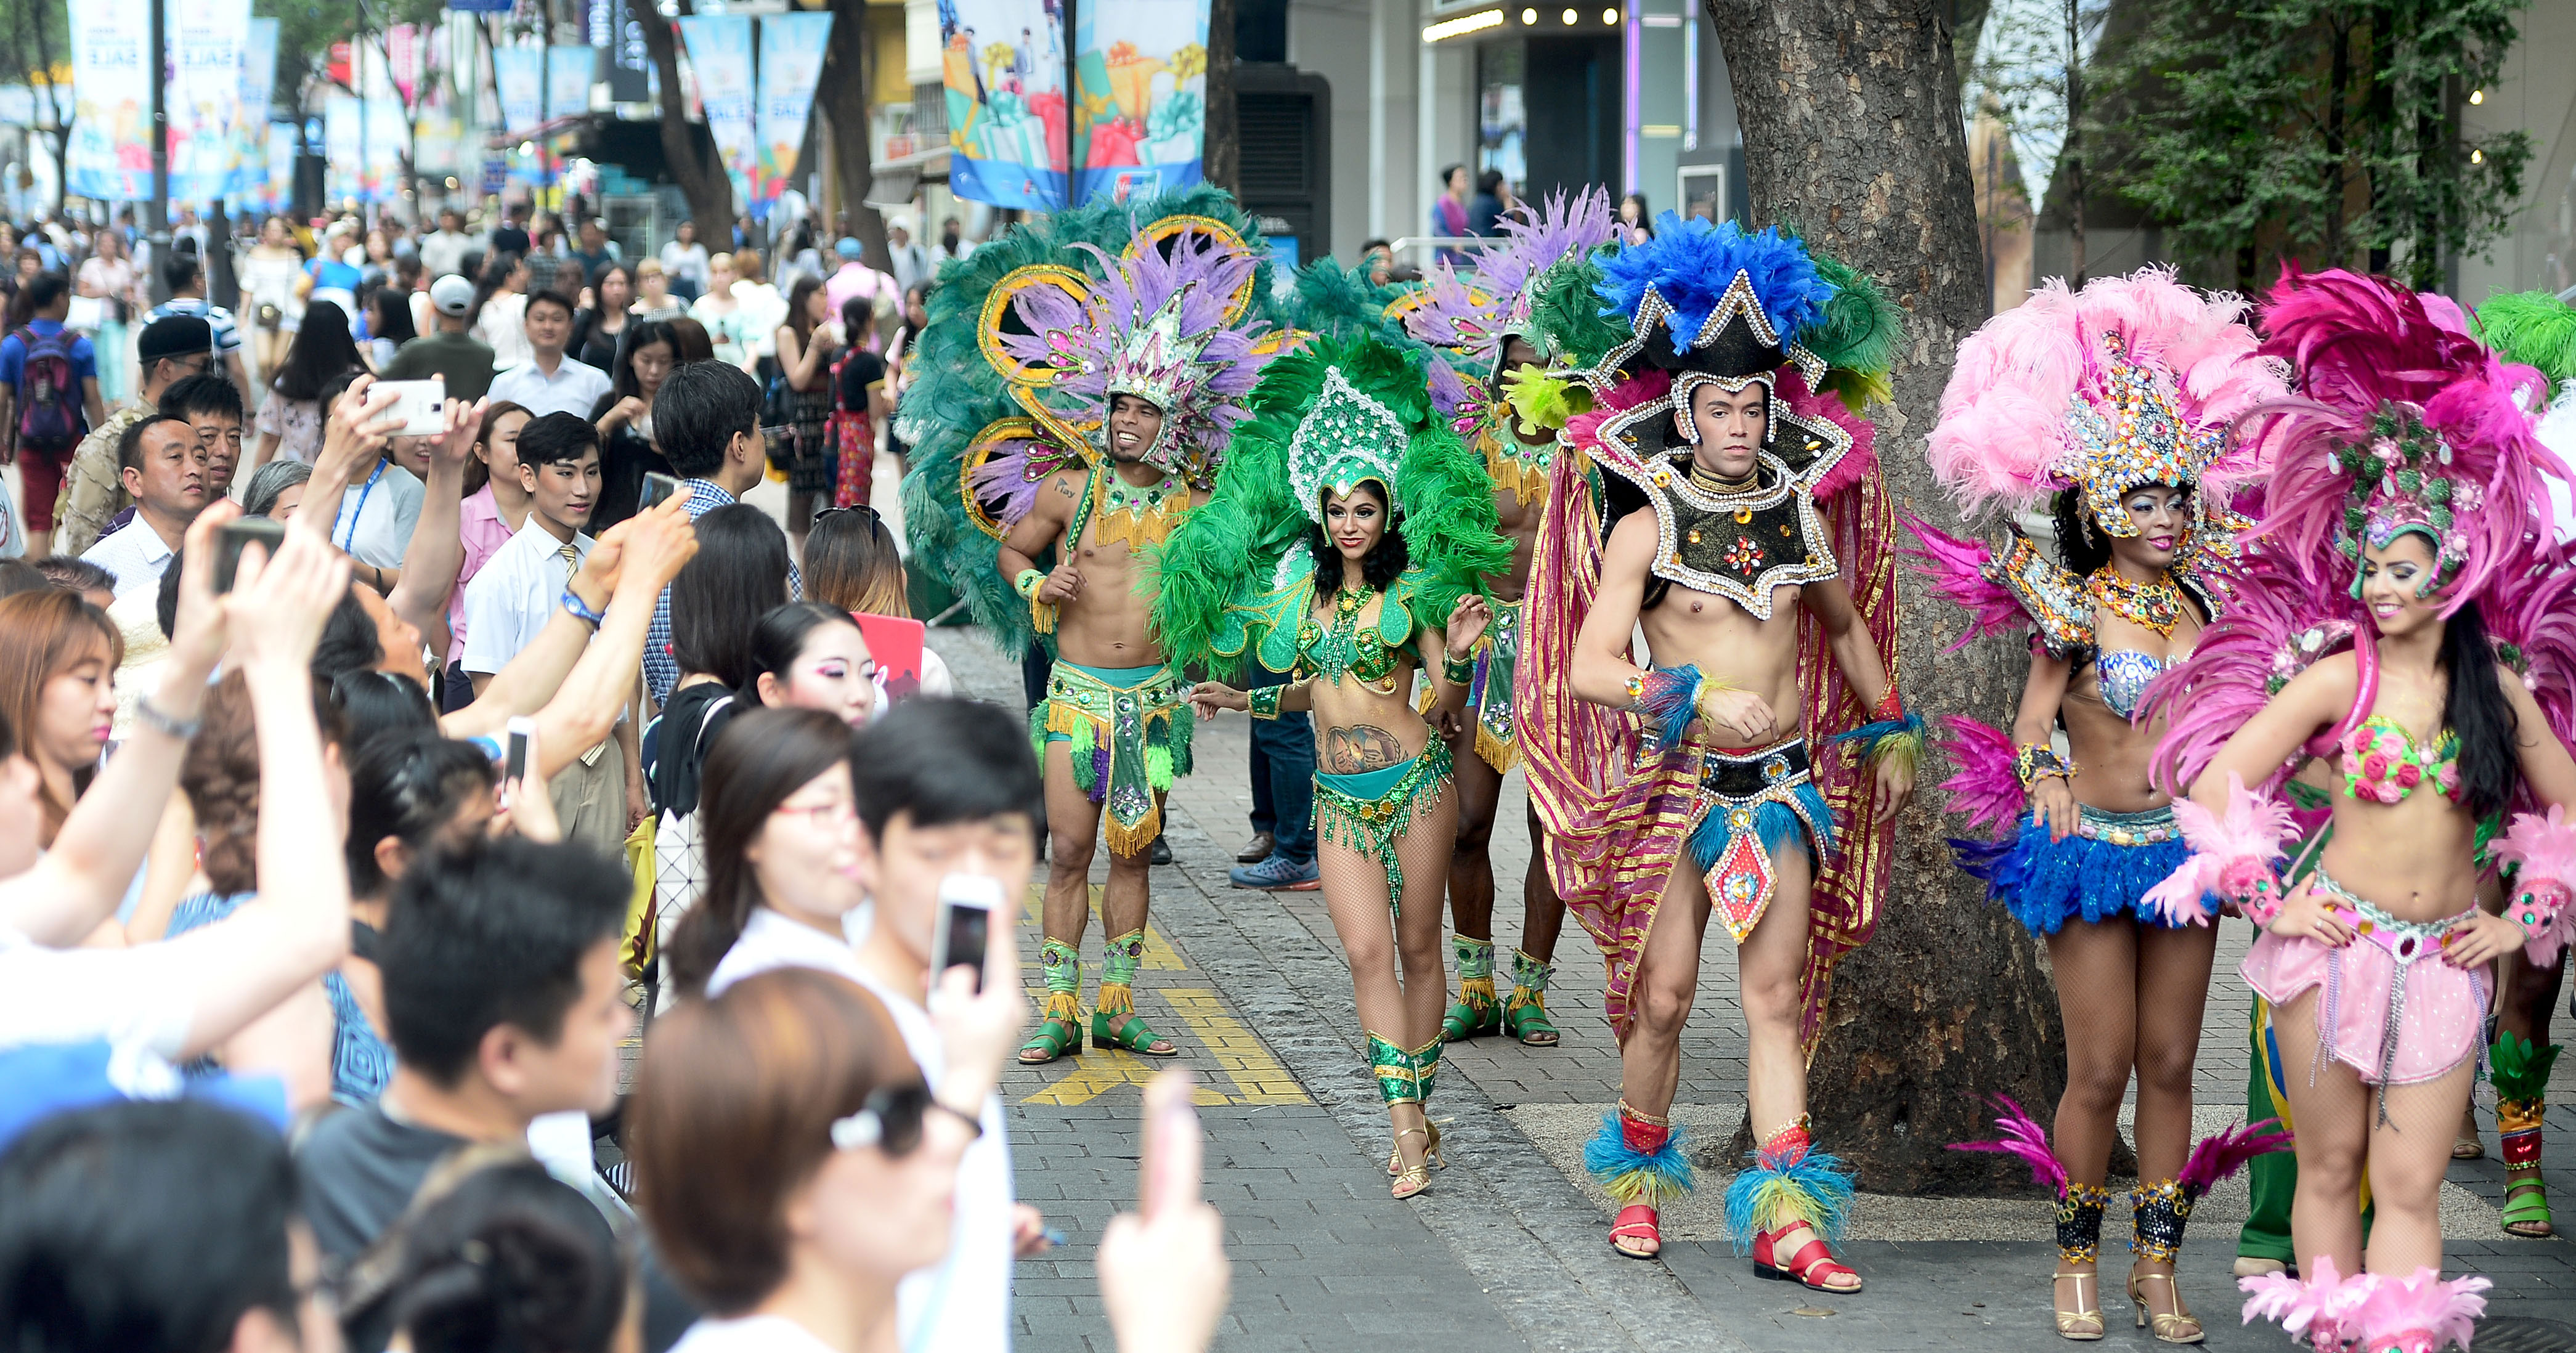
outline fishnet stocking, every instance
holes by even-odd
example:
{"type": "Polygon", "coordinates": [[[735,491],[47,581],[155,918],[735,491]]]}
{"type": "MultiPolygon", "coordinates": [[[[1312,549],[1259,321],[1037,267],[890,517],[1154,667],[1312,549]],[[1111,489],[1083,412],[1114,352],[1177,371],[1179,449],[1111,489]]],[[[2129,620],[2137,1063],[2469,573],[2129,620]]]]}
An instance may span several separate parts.
{"type": "Polygon", "coordinates": [[[1443,905],[1457,811],[1454,794],[1444,786],[1439,803],[1396,840],[1396,851],[1406,880],[1401,912],[1391,923],[1387,875],[1380,859],[1318,836],[1318,863],[1326,906],[1352,974],[1356,1007],[1363,1028],[1409,1049],[1438,1038],[1448,985],[1442,955],[1443,905]]]}

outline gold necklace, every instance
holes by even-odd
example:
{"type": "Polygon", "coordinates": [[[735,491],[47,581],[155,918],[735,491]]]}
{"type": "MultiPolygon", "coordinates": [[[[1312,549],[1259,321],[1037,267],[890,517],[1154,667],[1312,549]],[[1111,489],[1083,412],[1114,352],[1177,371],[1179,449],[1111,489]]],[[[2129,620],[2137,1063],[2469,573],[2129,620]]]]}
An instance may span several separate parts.
{"type": "Polygon", "coordinates": [[[1127,484],[1113,471],[1102,473],[1101,500],[1096,517],[1095,544],[1125,543],[1131,549],[1141,549],[1164,542],[1187,514],[1191,497],[1182,481],[1169,475],[1142,489],[1127,484]]]}
{"type": "Polygon", "coordinates": [[[2168,571],[2152,582],[2132,583],[2106,563],[2086,578],[2086,589],[2092,599],[2118,616],[2169,639],[2184,614],[2184,602],[2181,590],[2168,571]]]}
{"type": "Polygon", "coordinates": [[[1692,486],[1704,493],[1719,496],[1729,496],[1748,492],[1759,486],[1758,468],[1750,469],[1743,475],[1734,479],[1728,479],[1702,469],[1694,460],[1687,466],[1687,476],[1692,486]]]}

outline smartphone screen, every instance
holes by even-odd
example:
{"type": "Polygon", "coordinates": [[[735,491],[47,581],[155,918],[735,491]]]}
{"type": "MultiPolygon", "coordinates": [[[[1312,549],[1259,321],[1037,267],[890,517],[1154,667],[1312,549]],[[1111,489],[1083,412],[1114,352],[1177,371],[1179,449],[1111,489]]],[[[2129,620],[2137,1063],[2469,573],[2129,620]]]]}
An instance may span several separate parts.
{"type": "Polygon", "coordinates": [[[941,884],[933,937],[932,973],[934,982],[951,968],[964,965],[975,970],[977,990],[981,987],[993,913],[1002,899],[1002,889],[991,879],[969,875],[949,875],[941,884]]]}
{"type": "Polygon", "coordinates": [[[674,476],[657,473],[648,473],[644,478],[640,496],[639,511],[652,509],[668,499],[680,495],[681,481],[674,476]]]}
{"type": "Polygon", "coordinates": [[[514,729],[508,733],[505,757],[504,779],[510,781],[522,780],[525,776],[529,739],[526,732],[514,729]]]}
{"type": "Polygon", "coordinates": [[[213,584],[216,594],[228,593],[234,587],[239,563],[244,546],[256,540],[272,558],[282,542],[286,530],[283,523],[267,518],[246,518],[227,523],[219,530],[213,584]]]}

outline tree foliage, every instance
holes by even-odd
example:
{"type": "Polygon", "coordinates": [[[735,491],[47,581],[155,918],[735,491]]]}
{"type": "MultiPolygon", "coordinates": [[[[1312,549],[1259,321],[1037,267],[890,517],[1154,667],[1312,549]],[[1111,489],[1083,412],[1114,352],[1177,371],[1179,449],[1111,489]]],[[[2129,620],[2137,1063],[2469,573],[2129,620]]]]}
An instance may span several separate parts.
{"type": "Polygon", "coordinates": [[[2470,92],[2495,86],[2523,0],[2155,0],[2134,30],[2105,45],[2097,84],[2120,92],[2117,123],[2101,128],[2126,151],[2101,177],[2161,221],[2170,250],[2197,276],[2251,291],[2272,256],[2311,266],[2358,266],[2400,274],[2419,289],[2440,284],[2442,262],[2505,231],[2532,148],[2521,130],[2470,142],[2463,139],[2462,114],[2470,92]]]}

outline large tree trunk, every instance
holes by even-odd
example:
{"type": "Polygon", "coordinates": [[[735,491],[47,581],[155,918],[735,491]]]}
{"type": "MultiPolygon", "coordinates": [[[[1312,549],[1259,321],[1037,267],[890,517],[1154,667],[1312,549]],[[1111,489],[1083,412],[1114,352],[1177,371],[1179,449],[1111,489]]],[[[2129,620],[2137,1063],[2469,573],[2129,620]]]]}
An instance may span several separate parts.
{"type": "Polygon", "coordinates": [[[1208,183],[1239,194],[1239,145],[1234,73],[1236,56],[1234,0],[1210,0],[1210,11],[1205,94],[1207,106],[1203,134],[1203,176],[1208,183]]]}
{"type": "Polygon", "coordinates": [[[868,28],[865,0],[833,0],[834,19],[818,93],[827,116],[838,196],[837,210],[846,215],[853,235],[860,241],[869,267],[891,272],[883,215],[864,200],[872,180],[872,79],[875,67],[874,39],[868,28]]]}
{"type": "MultiPolygon", "coordinates": [[[[1901,507],[1958,530],[1956,513],[1933,483],[1922,450],[1959,342],[1988,317],[1952,41],[1941,0],[1703,0],[1725,55],[1740,115],[1755,221],[1794,224],[1815,247],[1875,278],[1904,310],[1904,341],[1892,376],[1896,407],[1874,410],[1887,488],[1901,507]]],[[[2055,1003],[2028,936],[1949,860],[1936,770],[1927,764],[1924,787],[1898,824],[1895,882],[1873,941],[1840,965],[1808,1085],[1820,1140],[1857,1165],[1864,1188],[1893,1193],[1991,1191],[2021,1170],[2007,1158],[1948,1151],[1950,1143],[1994,1135],[1980,1094],[2007,1092],[2045,1119],[2064,1081],[2064,1049],[2055,1003]]],[[[1904,702],[1914,711],[1970,713],[1996,723],[2022,684],[2021,659],[2000,639],[1942,656],[1962,617],[1927,587],[1905,587],[1899,614],[1904,702]]]]}
{"type": "MultiPolygon", "coordinates": [[[[721,156],[704,121],[692,122],[687,116],[688,97],[678,75],[676,26],[660,13],[653,0],[628,0],[630,10],[641,28],[659,80],[661,115],[659,129],[667,165],[688,199],[691,218],[702,241],[731,240],[734,221],[734,197],[730,180],[721,156]]],[[[690,4],[682,0],[680,14],[691,13],[690,4]]]]}

